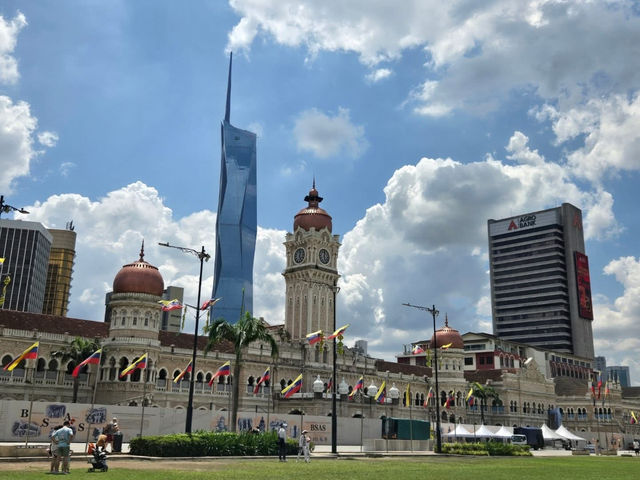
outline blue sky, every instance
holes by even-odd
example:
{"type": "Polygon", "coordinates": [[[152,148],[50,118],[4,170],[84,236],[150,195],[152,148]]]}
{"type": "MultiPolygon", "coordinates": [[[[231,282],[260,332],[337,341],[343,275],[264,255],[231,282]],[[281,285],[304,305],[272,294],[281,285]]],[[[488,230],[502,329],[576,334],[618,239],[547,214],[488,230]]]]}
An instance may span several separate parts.
{"type": "MultiPolygon", "coordinates": [[[[368,339],[371,353],[391,360],[404,344],[432,335],[426,317],[400,304],[435,304],[459,331],[490,331],[486,221],[571,202],[583,209],[594,296],[596,353],[607,356],[609,364],[629,364],[634,383],[640,382],[640,294],[638,183],[640,166],[640,10],[635,2],[405,1],[401,10],[395,2],[258,0],[172,2],[168,1],[55,1],[23,2],[7,0],[0,5],[0,190],[11,204],[29,209],[29,218],[59,229],[72,219],[79,235],[70,316],[102,320],[105,294],[120,266],[135,259],[143,237],[147,260],[160,268],[166,283],[184,286],[189,297],[196,297],[197,264],[190,258],[156,246],[159,240],[213,251],[220,151],[220,122],[223,116],[229,51],[234,51],[231,123],[258,132],[258,241],[256,257],[254,314],[276,324],[284,321],[283,240],[315,177],[336,233],[341,235],[339,317],[352,324],[350,337],[368,339]]],[[[213,262],[206,266],[204,292],[211,291],[213,262]]]]}

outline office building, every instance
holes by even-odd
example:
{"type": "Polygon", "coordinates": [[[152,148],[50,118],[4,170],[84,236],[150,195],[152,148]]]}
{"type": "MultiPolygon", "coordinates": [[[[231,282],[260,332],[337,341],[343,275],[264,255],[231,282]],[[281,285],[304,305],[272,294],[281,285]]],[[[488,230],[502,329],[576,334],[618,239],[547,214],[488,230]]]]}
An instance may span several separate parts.
{"type": "Polygon", "coordinates": [[[591,299],[588,259],[585,253],[581,210],[566,202],[560,207],[520,215],[499,220],[488,219],[490,277],[494,335],[501,338],[559,352],[569,353],[585,359],[594,359],[592,327],[593,315],[591,299]]]}
{"type": "Polygon", "coordinates": [[[68,222],[65,229],[48,229],[53,239],[50,252],[42,313],[45,314],[61,316],[67,316],[69,302],[75,255],[76,234],[72,222],[68,222]]]}
{"type": "Polygon", "coordinates": [[[619,383],[621,387],[631,387],[630,371],[628,366],[610,366],[606,368],[606,379],[619,383]]]}
{"type": "Polygon", "coordinates": [[[41,313],[43,307],[49,258],[53,238],[51,234],[41,223],[17,220],[0,219],[0,257],[5,258],[4,263],[0,265],[3,283],[6,287],[3,309],[16,310],[35,313],[41,313]]]}
{"type": "Polygon", "coordinates": [[[606,371],[607,366],[606,365],[606,357],[602,356],[596,356],[594,359],[594,368],[595,370],[604,374],[606,371]]]}
{"type": "Polygon", "coordinates": [[[257,224],[256,143],[256,134],[234,127],[230,122],[231,69],[232,63],[230,58],[225,118],[221,126],[222,148],[218,205],[216,223],[216,240],[213,297],[222,299],[216,305],[216,317],[221,317],[232,323],[236,323],[244,311],[253,312],[253,269],[257,224]]]}

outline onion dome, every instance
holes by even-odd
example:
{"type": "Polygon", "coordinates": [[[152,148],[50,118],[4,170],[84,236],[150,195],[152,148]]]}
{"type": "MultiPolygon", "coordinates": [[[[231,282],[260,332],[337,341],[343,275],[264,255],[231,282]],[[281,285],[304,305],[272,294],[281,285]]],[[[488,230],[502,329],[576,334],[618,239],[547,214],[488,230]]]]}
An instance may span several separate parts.
{"type": "Polygon", "coordinates": [[[323,209],[319,207],[319,203],[324,199],[319,195],[315,187],[315,179],[314,179],[312,188],[303,200],[308,202],[308,207],[304,208],[297,213],[294,218],[294,225],[293,227],[294,233],[298,226],[308,231],[312,228],[314,228],[318,231],[326,227],[331,233],[332,227],[332,217],[323,209]]]}
{"type": "Polygon", "coordinates": [[[138,261],[123,266],[116,275],[113,282],[113,293],[140,293],[158,296],[162,296],[164,289],[164,282],[158,268],[144,261],[144,240],[140,252],[140,257],[138,261]]]}
{"type": "MultiPolygon", "coordinates": [[[[437,342],[436,347],[441,347],[445,345],[451,344],[450,348],[464,349],[464,343],[459,331],[449,327],[448,322],[448,318],[449,317],[445,316],[445,326],[442,328],[437,330],[436,333],[437,342]]],[[[430,343],[430,348],[433,348],[434,339],[432,335],[430,343]]]]}

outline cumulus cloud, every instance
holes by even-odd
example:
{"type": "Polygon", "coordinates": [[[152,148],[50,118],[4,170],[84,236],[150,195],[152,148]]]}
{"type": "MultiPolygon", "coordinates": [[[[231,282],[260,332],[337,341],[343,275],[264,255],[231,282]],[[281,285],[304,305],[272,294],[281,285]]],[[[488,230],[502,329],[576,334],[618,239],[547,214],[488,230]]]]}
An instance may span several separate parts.
{"type": "Polygon", "coordinates": [[[302,151],[309,151],[319,158],[324,159],[342,154],[352,158],[357,158],[369,147],[364,132],[364,127],[351,123],[349,110],[341,107],[336,115],[330,116],[316,109],[305,110],[295,119],[294,133],[298,149],[302,151]]]}
{"type": "Polygon", "coordinates": [[[351,231],[345,233],[341,250],[340,269],[342,273],[340,297],[341,312],[352,322],[352,333],[369,339],[371,352],[389,358],[398,352],[398,343],[390,342],[386,333],[391,330],[406,343],[431,336],[430,322],[425,313],[402,307],[405,302],[429,306],[436,303],[443,316],[448,313],[451,324],[462,332],[492,330],[486,256],[487,233],[486,218],[504,218],[524,212],[553,207],[568,201],[584,209],[585,235],[590,236],[615,234],[617,224],[613,214],[610,194],[602,190],[583,190],[561,165],[548,161],[536,150],[529,147],[529,138],[515,131],[506,148],[508,161],[502,161],[488,155],[484,160],[465,164],[449,159],[422,158],[416,165],[406,165],[396,170],[385,186],[385,203],[373,205],[351,231]]]}
{"type": "MultiPolygon", "coordinates": [[[[212,258],[204,264],[202,294],[206,298],[213,289],[213,271],[215,248],[215,213],[205,209],[181,218],[174,218],[172,210],[164,204],[156,189],[138,181],[108,193],[102,198],[94,200],[77,194],[55,195],[26,208],[30,213],[27,220],[41,222],[49,228],[65,228],[66,223],[73,219],[77,235],[75,265],[69,316],[99,321],[103,319],[105,294],[111,290],[113,279],[122,266],[138,259],[141,246],[144,239],[145,260],[158,267],[164,278],[165,286],[172,285],[185,288],[185,302],[196,305],[199,265],[197,258],[173,249],[159,247],[158,242],[198,249],[203,245],[212,258]]],[[[284,323],[284,282],[281,275],[285,262],[285,256],[282,244],[286,232],[259,228],[255,261],[254,312],[273,323],[284,323]]],[[[195,317],[189,313],[185,327],[186,331],[193,331],[195,317]]]]}
{"type": "Polygon", "coordinates": [[[34,148],[34,134],[37,128],[37,120],[31,113],[29,104],[25,102],[14,103],[9,97],[0,95],[0,171],[4,172],[0,178],[0,190],[11,193],[13,180],[29,174],[31,163],[38,153],[34,148]]]}
{"type": "Polygon", "coordinates": [[[596,354],[606,356],[608,365],[628,365],[633,372],[640,372],[640,362],[635,354],[640,347],[640,259],[629,256],[619,258],[612,261],[604,268],[604,273],[613,276],[623,287],[623,294],[611,302],[604,298],[599,298],[598,303],[594,303],[595,320],[593,325],[595,342],[596,354]]]}
{"type": "Polygon", "coordinates": [[[390,69],[385,68],[381,68],[374,71],[366,75],[366,80],[372,83],[376,83],[391,76],[392,72],[390,69]]]}
{"type": "Polygon", "coordinates": [[[54,147],[59,139],[58,135],[53,132],[45,131],[41,132],[37,135],[38,141],[41,145],[48,147],[54,147]]]}
{"type": "Polygon", "coordinates": [[[0,14],[0,83],[11,84],[16,83],[19,77],[18,67],[16,59],[12,55],[16,47],[18,34],[27,24],[26,18],[22,13],[18,12],[12,20],[8,21],[0,14]]]}

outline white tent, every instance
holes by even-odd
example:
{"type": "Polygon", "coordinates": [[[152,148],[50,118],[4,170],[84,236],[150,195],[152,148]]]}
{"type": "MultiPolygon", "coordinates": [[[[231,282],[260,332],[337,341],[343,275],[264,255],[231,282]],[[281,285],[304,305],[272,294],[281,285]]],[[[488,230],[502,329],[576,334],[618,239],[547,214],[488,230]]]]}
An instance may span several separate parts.
{"type": "Polygon", "coordinates": [[[484,425],[481,425],[475,432],[475,434],[472,434],[477,438],[494,438],[495,434],[484,425]]]}
{"type": "Polygon", "coordinates": [[[495,431],[494,437],[499,438],[505,439],[510,438],[513,434],[507,427],[503,426],[496,432],[495,431]]]}
{"type": "Polygon", "coordinates": [[[560,435],[564,438],[569,440],[578,441],[586,441],[586,439],[578,436],[574,434],[567,429],[563,426],[561,426],[554,432],[559,435],[560,435]]]}
{"type": "Polygon", "coordinates": [[[474,435],[468,431],[460,424],[457,424],[455,430],[447,433],[442,436],[451,437],[467,438],[475,436],[474,435]]]}
{"type": "Polygon", "coordinates": [[[541,427],[543,437],[545,441],[564,440],[568,438],[551,429],[545,424],[544,423],[541,427]]]}

